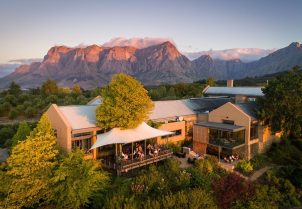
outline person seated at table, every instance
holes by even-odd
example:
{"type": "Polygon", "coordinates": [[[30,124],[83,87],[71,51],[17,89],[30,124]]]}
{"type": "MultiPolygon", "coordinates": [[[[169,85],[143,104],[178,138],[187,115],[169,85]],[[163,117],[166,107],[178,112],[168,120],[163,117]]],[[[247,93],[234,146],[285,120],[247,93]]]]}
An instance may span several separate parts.
{"type": "Polygon", "coordinates": [[[122,151],[122,157],[125,161],[126,160],[128,159],[128,155],[123,153],[122,151]]]}
{"type": "Polygon", "coordinates": [[[153,154],[151,149],[149,149],[148,154],[149,156],[154,157],[154,154],[153,154]]]}
{"type": "Polygon", "coordinates": [[[141,160],[145,158],[143,157],[145,157],[143,152],[140,153],[140,158],[141,160]]]}
{"type": "Polygon", "coordinates": [[[153,153],[154,153],[155,156],[157,156],[159,152],[159,150],[158,149],[154,149],[153,153]]]}
{"type": "Polygon", "coordinates": [[[153,150],[153,146],[149,143],[147,146],[148,151],[149,150],[153,150]]]}
{"type": "Polygon", "coordinates": [[[138,146],[138,151],[141,152],[143,152],[143,149],[141,145],[138,146]]]}

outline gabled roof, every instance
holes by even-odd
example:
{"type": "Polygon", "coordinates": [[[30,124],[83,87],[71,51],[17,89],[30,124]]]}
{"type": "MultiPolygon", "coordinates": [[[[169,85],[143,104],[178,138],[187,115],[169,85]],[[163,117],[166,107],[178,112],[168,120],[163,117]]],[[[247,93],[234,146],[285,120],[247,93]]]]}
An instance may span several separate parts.
{"type": "Polygon", "coordinates": [[[87,103],[87,105],[97,105],[102,103],[102,97],[100,96],[98,96],[94,98],[87,103]]]}
{"type": "MultiPolygon", "coordinates": [[[[180,100],[158,101],[154,101],[154,108],[148,117],[152,120],[171,118],[175,117],[193,115],[197,114],[197,113],[210,111],[230,101],[230,98],[218,98],[204,98],[188,99],[180,100]]],[[[101,98],[97,97],[88,103],[92,105],[82,105],[60,106],[58,107],[60,111],[64,117],[70,125],[72,129],[80,129],[93,128],[97,127],[96,124],[96,119],[95,112],[98,105],[102,103],[101,98]]]]}
{"type": "Polygon", "coordinates": [[[155,101],[154,104],[154,108],[150,115],[150,119],[152,120],[164,118],[169,118],[179,116],[193,115],[196,114],[193,109],[192,106],[194,104],[190,104],[190,101],[188,100],[170,100],[166,101],[155,101]]]}
{"type": "Polygon", "coordinates": [[[204,97],[200,98],[193,98],[189,100],[189,103],[195,105],[192,105],[192,109],[196,112],[200,113],[204,113],[209,112],[223,105],[228,102],[231,102],[231,98],[227,97],[204,97]]]}
{"type": "Polygon", "coordinates": [[[70,125],[72,129],[79,129],[92,128],[96,127],[96,116],[95,112],[97,107],[96,105],[71,105],[69,106],[59,106],[60,111],[63,115],[70,125]]]}
{"type": "Polygon", "coordinates": [[[245,103],[235,104],[237,107],[251,117],[252,120],[257,120],[257,113],[258,107],[257,103],[253,102],[249,102],[251,103],[245,103]]]}
{"type": "Polygon", "coordinates": [[[218,95],[233,96],[237,95],[252,96],[263,96],[262,87],[209,87],[205,89],[203,93],[206,95],[218,95]]]}

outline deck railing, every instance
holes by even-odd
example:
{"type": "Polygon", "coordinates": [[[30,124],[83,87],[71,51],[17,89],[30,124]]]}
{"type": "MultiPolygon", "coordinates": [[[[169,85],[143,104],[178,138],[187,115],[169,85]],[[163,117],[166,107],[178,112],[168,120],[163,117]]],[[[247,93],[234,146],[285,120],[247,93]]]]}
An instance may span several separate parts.
{"type": "Polygon", "coordinates": [[[173,153],[171,150],[167,149],[168,150],[162,150],[157,154],[159,155],[152,156],[148,155],[146,156],[142,159],[133,159],[122,160],[120,164],[120,166],[118,166],[121,171],[122,172],[126,172],[133,169],[150,164],[155,163],[159,161],[164,160],[168,158],[172,157],[173,153]]]}

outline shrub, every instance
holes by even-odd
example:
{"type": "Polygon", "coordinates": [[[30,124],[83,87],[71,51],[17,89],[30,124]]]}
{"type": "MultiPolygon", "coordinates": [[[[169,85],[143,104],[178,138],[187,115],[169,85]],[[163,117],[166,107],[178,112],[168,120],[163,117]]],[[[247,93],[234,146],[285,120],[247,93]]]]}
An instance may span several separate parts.
{"type": "Polygon", "coordinates": [[[35,108],[31,107],[28,107],[25,111],[26,118],[27,116],[28,118],[33,117],[36,113],[37,112],[35,108]]]}
{"type": "Polygon", "coordinates": [[[18,111],[14,109],[12,109],[9,114],[9,119],[15,119],[18,115],[18,111]]]}
{"type": "Polygon", "coordinates": [[[230,173],[229,175],[214,182],[213,187],[214,193],[216,197],[216,200],[219,206],[224,209],[229,208],[230,208],[231,204],[235,202],[237,200],[241,199],[245,194],[253,191],[253,189],[252,185],[248,182],[247,182],[242,178],[236,174],[234,173],[230,173]]]}
{"type": "Polygon", "coordinates": [[[14,132],[13,128],[9,127],[4,127],[0,129],[0,146],[2,146],[7,143],[7,140],[11,139],[13,137],[14,133],[14,132]]]}
{"type": "Polygon", "coordinates": [[[165,146],[170,149],[171,149],[173,153],[181,152],[181,146],[173,143],[167,143],[165,146]]]}
{"type": "Polygon", "coordinates": [[[237,163],[235,168],[239,170],[241,172],[245,174],[248,174],[252,172],[253,171],[253,167],[251,163],[249,161],[243,160],[241,160],[237,163]]]}
{"type": "Polygon", "coordinates": [[[266,155],[260,154],[259,154],[255,156],[250,160],[251,166],[252,164],[253,169],[259,169],[265,166],[265,165],[269,160],[269,159],[266,155]]]}

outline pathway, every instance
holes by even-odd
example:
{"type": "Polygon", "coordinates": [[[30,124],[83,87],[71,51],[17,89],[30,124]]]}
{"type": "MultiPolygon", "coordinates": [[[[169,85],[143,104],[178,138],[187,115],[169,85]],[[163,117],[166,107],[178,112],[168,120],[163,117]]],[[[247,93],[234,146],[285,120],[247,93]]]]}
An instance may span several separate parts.
{"type": "Polygon", "coordinates": [[[254,181],[256,180],[266,172],[273,167],[270,166],[266,166],[254,172],[249,178],[250,181],[254,181]]]}

